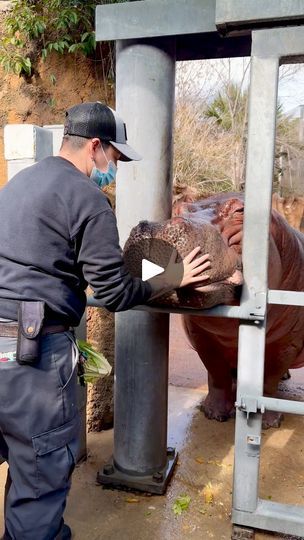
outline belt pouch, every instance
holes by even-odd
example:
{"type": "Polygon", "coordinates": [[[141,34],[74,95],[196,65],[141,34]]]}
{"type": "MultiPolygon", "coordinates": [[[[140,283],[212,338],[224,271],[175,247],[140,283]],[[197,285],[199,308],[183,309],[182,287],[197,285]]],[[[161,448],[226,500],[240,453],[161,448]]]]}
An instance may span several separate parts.
{"type": "Polygon", "coordinates": [[[44,317],[44,308],[45,306],[43,301],[21,301],[18,312],[18,332],[16,358],[17,362],[22,365],[35,365],[39,360],[41,340],[41,333],[44,317]]]}

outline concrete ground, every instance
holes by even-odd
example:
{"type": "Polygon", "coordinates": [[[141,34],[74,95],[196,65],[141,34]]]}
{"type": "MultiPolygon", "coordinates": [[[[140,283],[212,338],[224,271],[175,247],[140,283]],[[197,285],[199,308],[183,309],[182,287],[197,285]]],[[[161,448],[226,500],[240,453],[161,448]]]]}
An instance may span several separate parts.
{"type": "MultiPolygon", "coordinates": [[[[198,407],[207,392],[206,374],[196,354],[187,343],[177,317],[172,317],[170,356],[169,427],[168,444],[178,449],[179,457],[177,468],[165,496],[148,496],[104,489],[95,483],[96,474],[111,455],[113,447],[113,430],[88,435],[89,459],[76,469],[66,511],[65,519],[72,527],[75,540],[206,540],[210,538],[217,540],[231,540],[230,514],[231,504],[234,434],[234,420],[221,424],[204,418],[198,407]],[[191,499],[188,509],[179,516],[174,515],[172,507],[176,498],[182,495],[189,495],[191,499]]],[[[263,433],[260,487],[260,497],[284,503],[304,505],[304,463],[303,436],[304,418],[287,415],[279,430],[272,429],[263,433]]],[[[290,399],[304,399],[304,370],[294,370],[290,381],[284,384],[284,395],[290,399]]],[[[275,540],[284,536],[258,533],[255,540],[275,540]]],[[[7,468],[3,464],[0,468],[0,492],[2,492],[7,468]]]]}

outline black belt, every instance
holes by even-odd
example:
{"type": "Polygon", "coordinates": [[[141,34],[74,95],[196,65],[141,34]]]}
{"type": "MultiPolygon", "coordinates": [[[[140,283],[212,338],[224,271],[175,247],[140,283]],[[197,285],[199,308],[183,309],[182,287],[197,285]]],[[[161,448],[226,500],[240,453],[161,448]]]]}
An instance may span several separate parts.
{"type": "MultiPolygon", "coordinates": [[[[18,334],[18,324],[12,323],[14,324],[8,323],[0,323],[0,337],[10,337],[17,338],[18,334]]],[[[65,325],[46,325],[42,327],[42,332],[41,330],[42,335],[52,334],[57,333],[68,331],[69,331],[70,327],[71,326],[65,325]]]]}

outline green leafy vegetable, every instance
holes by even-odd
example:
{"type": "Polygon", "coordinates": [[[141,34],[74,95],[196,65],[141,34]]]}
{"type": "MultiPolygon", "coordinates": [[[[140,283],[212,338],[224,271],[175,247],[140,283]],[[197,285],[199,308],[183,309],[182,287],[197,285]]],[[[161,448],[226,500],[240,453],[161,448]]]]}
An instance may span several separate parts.
{"type": "Polygon", "coordinates": [[[172,507],[174,514],[179,515],[181,515],[182,512],[186,510],[188,510],[191,499],[191,497],[187,495],[181,495],[183,496],[179,496],[175,501],[172,507]]]}
{"type": "Polygon", "coordinates": [[[77,344],[80,354],[80,364],[82,368],[81,372],[79,376],[81,381],[87,383],[93,383],[97,381],[100,377],[108,376],[111,372],[112,368],[102,353],[95,351],[91,344],[83,340],[77,340],[77,344]]]}

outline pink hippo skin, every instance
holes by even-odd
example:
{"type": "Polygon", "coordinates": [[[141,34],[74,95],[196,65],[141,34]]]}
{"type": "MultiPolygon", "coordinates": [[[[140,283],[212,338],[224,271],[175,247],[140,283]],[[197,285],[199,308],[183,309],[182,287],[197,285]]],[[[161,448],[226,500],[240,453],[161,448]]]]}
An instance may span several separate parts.
{"type": "MultiPolygon", "coordinates": [[[[199,244],[203,253],[210,253],[213,267],[205,272],[210,276],[208,281],[203,281],[200,293],[191,287],[179,289],[154,301],[153,305],[181,306],[199,308],[208,308],[220,304],[237,304],[242,282],[241,263],[243,215],[244,206],[242,194],[230,193],[214,196],[195,202],[178,204],[175,210],[175,215],[171,220],[161,223],[142,222],[132,230],[124,251],[125,263],[133,275],[141,276],[141,262],[142,256],[164,267],[168,261],[173,246],[182,258],[199,244]]],[[[209,392],[203,405],[203,410],[208,418],[224,421],[234,414],[235,390],[235,382],[233,378],[237,365],[237,356],[238,320],[195,316],[183,314],[183,322],[186,333],[192,345],[198,353],[208,372],[209,392]]],[[[275,396],[279,382],[288,369],[304,366],[304,309],[301,307],[272,305],[268,307],[264,386],[264,396],[275,396]]],[[[274,289],[304,291],[304,235],[291,227],[276,211],[272,211],[269,264],[269,288],[274,289]]],[[[266,412],[263,416],[263,428],[278,427],[282,416],[278,413],[266,412]]]]}

